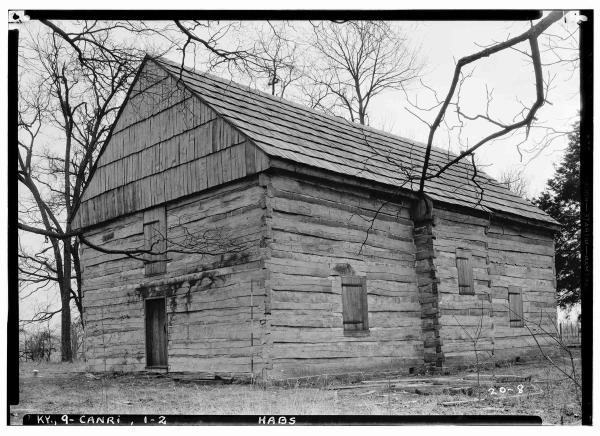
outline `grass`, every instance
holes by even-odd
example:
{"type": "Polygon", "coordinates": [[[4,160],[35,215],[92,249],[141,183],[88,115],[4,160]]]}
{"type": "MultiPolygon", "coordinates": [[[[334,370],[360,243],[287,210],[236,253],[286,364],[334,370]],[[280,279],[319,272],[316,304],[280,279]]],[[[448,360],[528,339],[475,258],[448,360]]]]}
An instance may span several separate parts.
{"type": "MultiPolygon", "coordinates": [[[[64,413],[81,414],[88,413],[123,414],[252,414],[285,415],[324,414],[428,415],[449,414],[533,415],[540,416],[545,424],[576,424],[581,422],[580,402],[573,384],[547,363],[542,362],[496,368],[496,374],[533,375],[532,383],[524,391],[543,390],[541,395],[502,399],[489,395],[488,386],[482,386],[483,401],[447,407],[439,404],[445,401],[478,398],[464,395],[422,395],[404,392],[391,392],[386,389],[376,391],[354,390],[336,391],[323,386],[304,386],[298,383],[292,387],[276,386],[263,387],[249,384],[202,384],[176,381],[171,378],[137,374],[110,374],[93,377],[85,373],[85,365],[81,363],[68,364],[54,363],[36,364],[30,362],[21,364],[19,386],[21,403],[11,407],[11,423],[20,424],[25,413],[64,413]],[[32,372],[38,370],[37,376],[32,372]]],[[[517,383],[506,383],[506,387],[516,388],[517,383]]],[[[454,375],[463,376],[469,374],[467,370],[454,375]]],[[[491,374],[490,370],[481,373],[491,374]]]]}

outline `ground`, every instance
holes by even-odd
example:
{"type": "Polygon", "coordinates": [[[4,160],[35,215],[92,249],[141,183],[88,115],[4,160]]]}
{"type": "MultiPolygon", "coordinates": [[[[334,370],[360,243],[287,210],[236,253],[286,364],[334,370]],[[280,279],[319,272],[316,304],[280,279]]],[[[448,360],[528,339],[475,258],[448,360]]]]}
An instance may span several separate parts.
{"type": "MultiPolygon", "coordinates": [[[[363,376],[362,380],[292,381],[282,386],[250,384],[209,384],[175,380],[170,377],[152,375],[114,374],[104,375],[85,373],[85,363],[20,363],[20,405],[11,406],[11,424],[20,424],[26,413],[119,414],[192,414],[196,415],[229,414],[294,415],[313,414],[336,415],[344,414],[361,415],[436,415],[440,414],[461,415],[483,414],[540,416],[544,424],[581,424],[579,393],[575,384],[548,362],[538,362],[523,364],[512,364],[481,370],[477,384],[477,371],[471,368],[441,376],[416,375],[406,376],[391,375],[363,376]],[[520,378],[530,376],[531,380],[520,378]]],[[[564,368],[570,370],[569,360],[563,360],[564,368]]],[[[579,358],[575,362],[579,369],[579,358]]]]}

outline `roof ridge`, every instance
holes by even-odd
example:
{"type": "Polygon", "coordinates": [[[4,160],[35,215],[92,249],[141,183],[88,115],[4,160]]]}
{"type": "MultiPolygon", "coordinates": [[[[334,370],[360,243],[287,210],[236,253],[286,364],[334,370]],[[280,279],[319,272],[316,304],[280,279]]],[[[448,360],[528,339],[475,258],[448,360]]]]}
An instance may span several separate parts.
{"type": "MultiPolygon", "coordinates": [[[[184,86],[200,96],[198,89],[205,88],[221,94],[221,99],[214,96],[208,98],[210,105],[224,106],[224,110],[238,112],[245,117],[242,107],[250,111],[241,102],[248,98],[247,104],[266,111],[262,116],[263,122],[281,122],[281,127],[291,120],[303,129],[286,133],[302,141],[301,131],[313,123],[322,131],[341,133],[346,138],[338,137],[337,141],[345,152],[356,156],[356,152],[347,148],[352,148],[357,136],[372,137],[379,147],[402,154],[415,147],[418,160],[423,160],[426,147],[425,143],[350,121],[344,118],[330,115],[296,102],[276,96],[229,79],[225,79],[184,65],[181,71],[182,64],[163,57],[147,57],[152,60],[162,69],[175,80],[181,80],[184,86]],[[226,105],[234,105],[226,110],[226,105]]],[[[552,221],[550,217],[538,208],[531,201],[512,192],[504,185],[477,166],[477,178],[487,185],[493,193],[486,201],[500,206],[490,206],[495,210],[501,210],[506,207],[506,201],[519,203],[518,209],[535,209],[552,221]]],[[[265,145],[278,150],[278,157],[289,156],[287,152],[300,153],[307,159],[313,159],[315,154],[321,154],[324,142],[311,140],[308,155],[303,151],[292,151],[293,149],[276,145],[268,141],[277,141],[281,133],[266,135],[270,138],[265,145]]],[[[439,147],[432,146],[432,165],[439,165],[440,161],[455,158],[459,155],[439,147]]],[[[238,126],[239,115],[227,115],[227,120],[243,132],[247,128],[238,126]]],[[[458,172],[470,171],[472,165],[462,160],[456,165],[458,172]]],[[[339,162],[326,159],[324,163],[315,166],[326,168],[337,166],[339,162]]],[[[374,170],[378,177],[395,177],[385,173],[390,171],[382,167],[383,174],[374,170]]],[[[254,127],[258,129],[267,128],[259,123],[254,127]]],[[[520,211],[513,210],[508,213],[519,215],[520,211]]],[[[440,177],[439,183],[444,183],[444,177],[440,177]]],[[[263,149],[268,155],[272,152],[263,149]]],[[[323,151],[328,154],[333,151],[323,151]]],[[[255,116],[263,112],[259,111],[255,116]]]]}
{"type": "MultiPolygon", "coordinates": [[[[337,116],[318,111],[303,104],[278,96],[267,93],[259,89],[242,84],[231,79],[225,79],[208,72],[199,70],[193,67],[188,67],[184,66],[184,71],[201,76],[205,76],[210,79],[228,85],[232,85],[262,96],[285,104],[290,105],[320,117],[324,117],[336,122],[343,123],[359,130],[369,131],[382,136],[399,140],[414,145],[426,148],[427,144],[421,141],[406,137],[370,126],[354,122],[341,116],[337,116]]],[[[149,59],[168,64],[179,69],[182,65],[175,62],[162,56],[154,57],[149,57],[149,59]]],[[[457,157],[458,154],[434,145],[431,148],[443,154],[457,157]]]]}
{"type": "MultiPolygon", "coordinates": [[[[212,80],[228,85],[233,85],[243,89],[283,103],[292,105],[304,110],[306,110],[321,116],[325,116],[329,118],[345,120],[343,117],[333,116],[329,114],[323,113],[309,107],[282,97],[273,95],[265,92],[259,89],[248,86],[233,80],[234,79],[225,79],[208,72],[199,70],[193,67],[184,66],[184,70],[190,73],[202,76],[205,76],[212,80]]],[[[168,64],[175,67],[180,68],[181,65],[171,60],[161,56],[150,59],[168,64]]]]}

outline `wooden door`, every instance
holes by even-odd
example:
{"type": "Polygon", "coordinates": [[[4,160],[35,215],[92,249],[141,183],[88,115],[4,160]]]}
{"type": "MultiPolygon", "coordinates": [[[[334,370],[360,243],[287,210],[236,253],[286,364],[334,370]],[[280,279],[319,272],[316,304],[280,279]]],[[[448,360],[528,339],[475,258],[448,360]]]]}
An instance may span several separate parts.
{"type": "Polygon", "coordinates": [[[162,298],[157,299],[148,299],[145,304],[146,324],[146,341],[147,363],[148,367],[167,367],[167,330],[165,300],[162,298]]]}

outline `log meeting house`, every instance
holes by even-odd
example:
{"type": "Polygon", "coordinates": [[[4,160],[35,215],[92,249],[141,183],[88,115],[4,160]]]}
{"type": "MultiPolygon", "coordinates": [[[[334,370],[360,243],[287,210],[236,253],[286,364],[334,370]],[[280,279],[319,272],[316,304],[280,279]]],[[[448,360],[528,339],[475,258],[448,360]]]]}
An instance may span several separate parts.
{"type": "MultiPolygon", "coordinates": [[[[425,145],[312,110],[216,77],[184,69],[164,59],[145,58],[96,163],[72,224],[88,241],[81,246],[86,353],[90,370],[189,372],[217,376],[278,378],[458,365],[475,361],[472,338],[478,333],[479,361],[520,359],[539,351],[525,323],[542,323],[549,329],[555,312],[554,232],[560,227],[551,217],[468,163],[461,162],[425,184],[426,198],[416,195],[425,152],[425,145]]],[[[453,157],[446,151],[433,148],[431,168],[438,168],[453,157]]]]}

